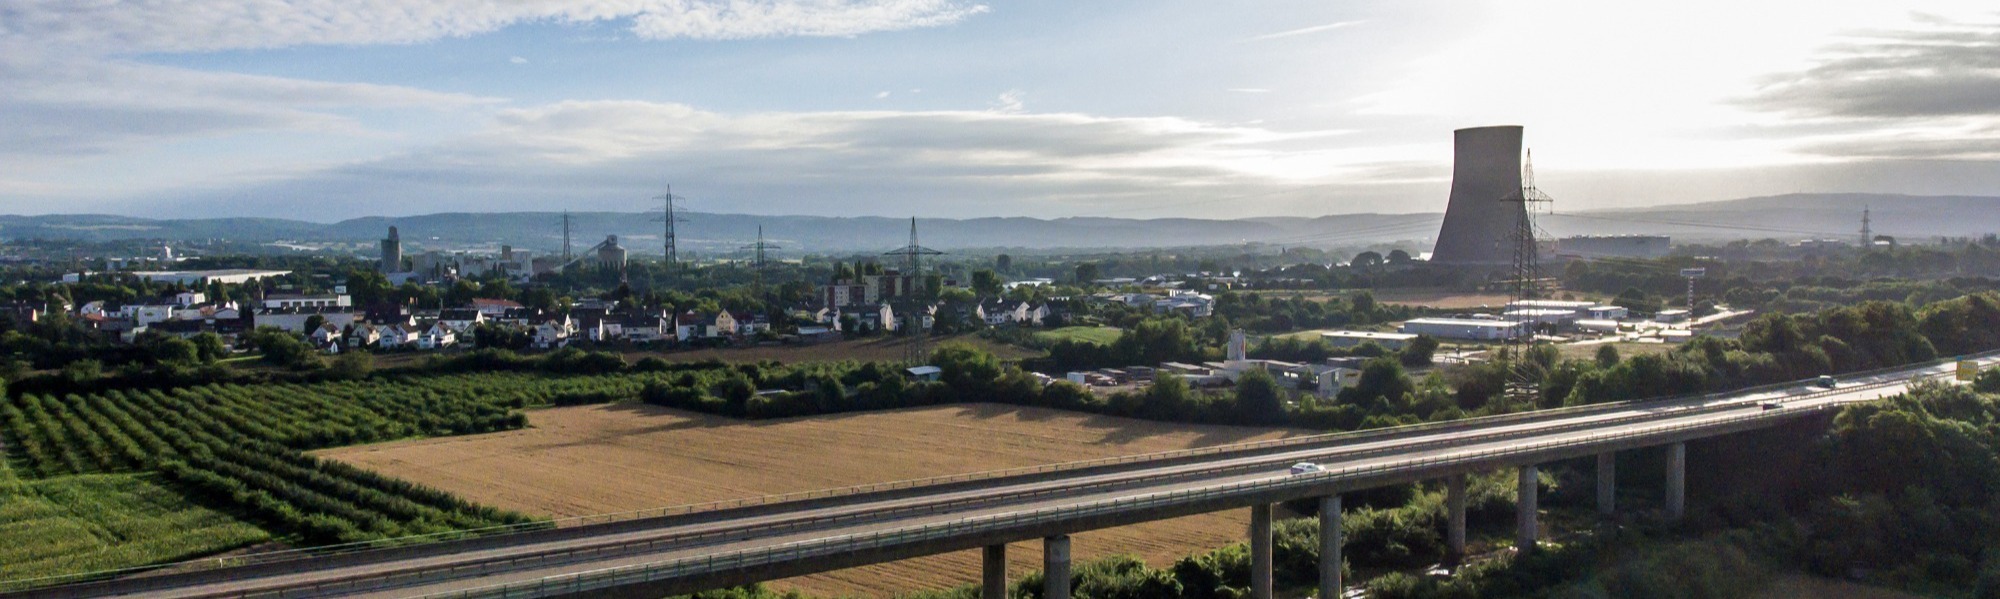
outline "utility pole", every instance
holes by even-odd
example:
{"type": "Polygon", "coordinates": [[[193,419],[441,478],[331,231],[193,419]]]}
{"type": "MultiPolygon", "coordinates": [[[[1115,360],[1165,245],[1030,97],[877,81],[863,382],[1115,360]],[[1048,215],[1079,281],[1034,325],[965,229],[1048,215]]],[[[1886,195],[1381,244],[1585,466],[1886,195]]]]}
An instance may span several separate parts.
{"type": "Polygon", "coordinates": [[[753,251],[753,266],[756,272],[756,282],[759,287],[763,285],[765,273],[769,266],[767,259],[767,250],[774,249],[780,249],[781,246],[765,242],[761,225],[759,225],[756,243],[740,247],[740,249],[753,251]]]}
{"type": "Polygon", "coordinates": [[[565,210],[562,216],[562,224],[563,250],[562,255],[564,264],[568,264],[572,261],[571,240],[571,220],[569,212],[565,210]]]}
{"type": "Polygon", "coordinates": [[[664,201],[664,213],[661,220],[664,224],[663,236],[664,266],[670,272],[677,268],[677,255],[676,220],[674,200],[670,184],[667,184],[665,193],[654,198],[664,201]]]}
{"type": "Polygon", "coordinates": [[[923,247],[919,243],[916,225],[916,217],[911,217],[909,244],[905,247],[885,253],[885,257],[899,255],[904,257],[905,268],[911,281],[908,295],[917,301],[908,302],[909,312],[904,325],[906,333],[912,336],[912,342],[906,346],[905,360],[912,365],[920,364],[928,358],[926,343],[927,332],[923,330],[924,301],[921,295],[923,284],[922,257],[940,255],[944,252],[923,247]]]}
{"type": "Polygon", "coordinates": [[[1865,251],[1871,249],[1873,244],[1873,238],[1871,226],[1871,216],[1869,206],[1865,205],[1862,220],[1860,248],[1865,251]]]}
{"type": "Polygon", "coordinates": [[[1539,395],[1539,378],[1529,365],[1529,353],[1534,343],[1537,312],[1526,302],[1540,298],[1539,247],[1538,231],[1534,221],[1537,206],[1552,203],[1553,199],[1535,186],[1530,149],[1523,164],[1521,188],[1502,197],[1499,201],[1521,204],[1521,213],[1512,235],[1512,262],[1509,304],[1516,314],[1516,329],[1508,344],[1512,352],[1507,395],[1516,401],[1531,402],[1539,395]]]}

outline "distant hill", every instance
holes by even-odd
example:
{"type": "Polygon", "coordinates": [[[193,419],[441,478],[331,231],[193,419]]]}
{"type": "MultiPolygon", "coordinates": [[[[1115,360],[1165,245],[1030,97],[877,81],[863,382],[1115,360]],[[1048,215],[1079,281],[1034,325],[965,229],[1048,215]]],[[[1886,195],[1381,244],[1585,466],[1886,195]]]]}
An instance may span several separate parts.
{"type": "Polygon", "coordinates": [[[1870,211],[1871,227],[1876,234],[1911,239],[1974,236],[2000,232],[2000,197],[1978,196],[1915,196],[1884,194],[1791,194],[1651,208],[1580,212],[1576,215],[1554,214],[1538,222],[1557,235],[1594,234],[1665,234],[1684,239],[1721,239],[1760,238],[1799,239],[1811,237],[1853,239],[1859,236],[1863,209],[1870,211]]]}
{"type": "MultiPolygon", "coordinates": [[[[1641,209],[1603,210],[1545,215],[1538,222],[1553,235],[1667,234],[1682,240],[1699,239],[1849,237],[1858,235],[1862,207],[1870,208],[1874,232],[1913,239],[2000,233],[2000,197],[1910,196],[1879,194],[1794,194],[1641,209]]],[[[1357,214],[1314,217],[1270,217],[1228,220],[1199,219],[1033,218],[918,219],[922,244],[937,248],[1095,249],[1259,244],[1319,247],[1349,246],[1435,238],[1442,214],[1357,214]]],[[[185,240],[219,238],[247,241],[367,242],[382,238],[389,226],[397,226],[411,248],[510,244],[525,249],[552,250],[561,248],[561,213],[516,212],[512,213],[447,213],[397,217],[365,217],[328,224],[270,218],[152,219],[103,215],[0,216],[0,237],[93,240],[136,239],[185,240]]],[[[730,251],[754,240],[761,224],[766,238],[789,252],[881,252],[907,243],[909,220],[880,217],[763,216],[732,214],[686,213],[678,224],[681,249],[696,252],[730,251]]],[[[572,245],[580,251],[613,234],[635,253],[659,253],[662,229],[656,214],[587,212],[572,214],[572,245]]]]}

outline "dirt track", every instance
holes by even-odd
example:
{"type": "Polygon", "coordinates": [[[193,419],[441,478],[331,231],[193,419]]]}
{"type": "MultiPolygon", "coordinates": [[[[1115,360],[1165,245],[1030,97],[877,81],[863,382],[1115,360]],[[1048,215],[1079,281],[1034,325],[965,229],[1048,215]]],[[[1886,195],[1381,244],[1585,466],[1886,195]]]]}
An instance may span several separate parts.
{"type": "MultiPolygon", "coordinates": [[[[585,406],[531,412],[532,428],[484,435],[433,439],[334,449],[323,455],[438,487],[495,506],[557,517],[583,515],[1121,455],[1285,436],[1285,430],[1175,425],[1040,409],[977,404],[771,421],[741,421],[639,405],[585,406]]],[[[1075,550],[1080,559],[1130,552],[1160,566],[1187,553],[1238,541],[1247,525],[1247,512],[1196,516],[1076,535],[1075,550]]],[[[893,592],[975,583],[978,575],[978,552],[963,552],[775,582],[772,587],[822,594],[887,596],[893,592]]],[[[1020,543],[1010,547],[1010,568],[1017,575],[1039,567],[1039,543],[1020,543]]]]}

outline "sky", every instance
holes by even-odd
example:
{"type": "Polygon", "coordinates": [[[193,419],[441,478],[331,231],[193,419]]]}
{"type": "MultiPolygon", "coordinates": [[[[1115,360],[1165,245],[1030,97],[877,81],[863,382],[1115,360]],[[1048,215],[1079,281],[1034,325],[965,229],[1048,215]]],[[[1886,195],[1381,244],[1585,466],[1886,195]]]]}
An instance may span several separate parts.
{"type": "Polygon", "coordinates": [[[1697,202],[1796,192],[2000,195],[2000,12],[1988,1],[1838,2],[1783,0],[1647,3],[1546,0],[882,0],[0,0],[0,214],[102,213],[161,218],[245,216],[317,220],[453,212],[647,210],[669,186],[687,210],[752,214],[1200,218],[1442,211],[1449,187],[1452,129],[1501,124],[1524,125],[1540,188],[1556,198],[1556,212],[1697,202]]]}

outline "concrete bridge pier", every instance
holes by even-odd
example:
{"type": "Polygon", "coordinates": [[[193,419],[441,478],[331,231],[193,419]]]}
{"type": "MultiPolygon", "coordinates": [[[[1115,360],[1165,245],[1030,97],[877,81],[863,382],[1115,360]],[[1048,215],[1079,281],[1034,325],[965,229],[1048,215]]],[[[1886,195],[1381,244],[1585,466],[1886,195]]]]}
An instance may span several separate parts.
{"type": "Polygon", "coordinates": [[[1344,535],[1342,501],[1338,494],[1319,499],[1320,538],[1321,544],[1320,550],[1319,595],[1320,599],[1334,599],[1340,597],[1343,587],[1342,573],[1343,563],[1342,548],[1344,535]]]}
{"type": "Polygon", "coordinates": [[[1251,595],[1253,599],[1272,599],[1274,586],[1273,579],[1272,505],[1261,503],[1251,506],[1250,544],[1251,554],[1251,595]]]}
{"type": "Polygon", "coordinates": [[[1071,555],[1070,537],[1066,535],[1057,535],[1044,538],[1044,599],[1070,599],[1071,555]]]}
{"type": "Polygon", "coordinates": [[[1615,481],[1616,455],[1614,451],[1596,455],[1596,488],[1598,513],[1608,516],[1614,514],[1616,510],[1615,501],[1615,493],[1616,485],[1615,481]]]}
{"type": "Polygon", "coordinates": [[[1006,550],[1006,544],[988,545],[983,548],[982,573],[982,599],[1007,599],[1007,588],[1008,584],[1006,550]]]}
{"type": "Polygon", "coordinates": [[[1458,474],[1446,478],[1447,495],[1446,497],[1448,522],[1447,533],[1446,564],[1456,565],[1466,554],[1466,536],[1467,474],[1458,474]]]}
{"type": "Polygon", "coordinates": [[[1520,466],[1517,505],[1517,537],[1516,542],[1517,550],[1524,552],[1532,550],[1537,546],[1538,534],[1538,465],[1520,466]]]}
{"type": "Polygon", "coordinates": [[[1664,505],[1668,520],[1679,520],[1685,515],[1685,478],[1686,446],[1684,442],[1668,445],[1667,450],[1664,505]]]}

